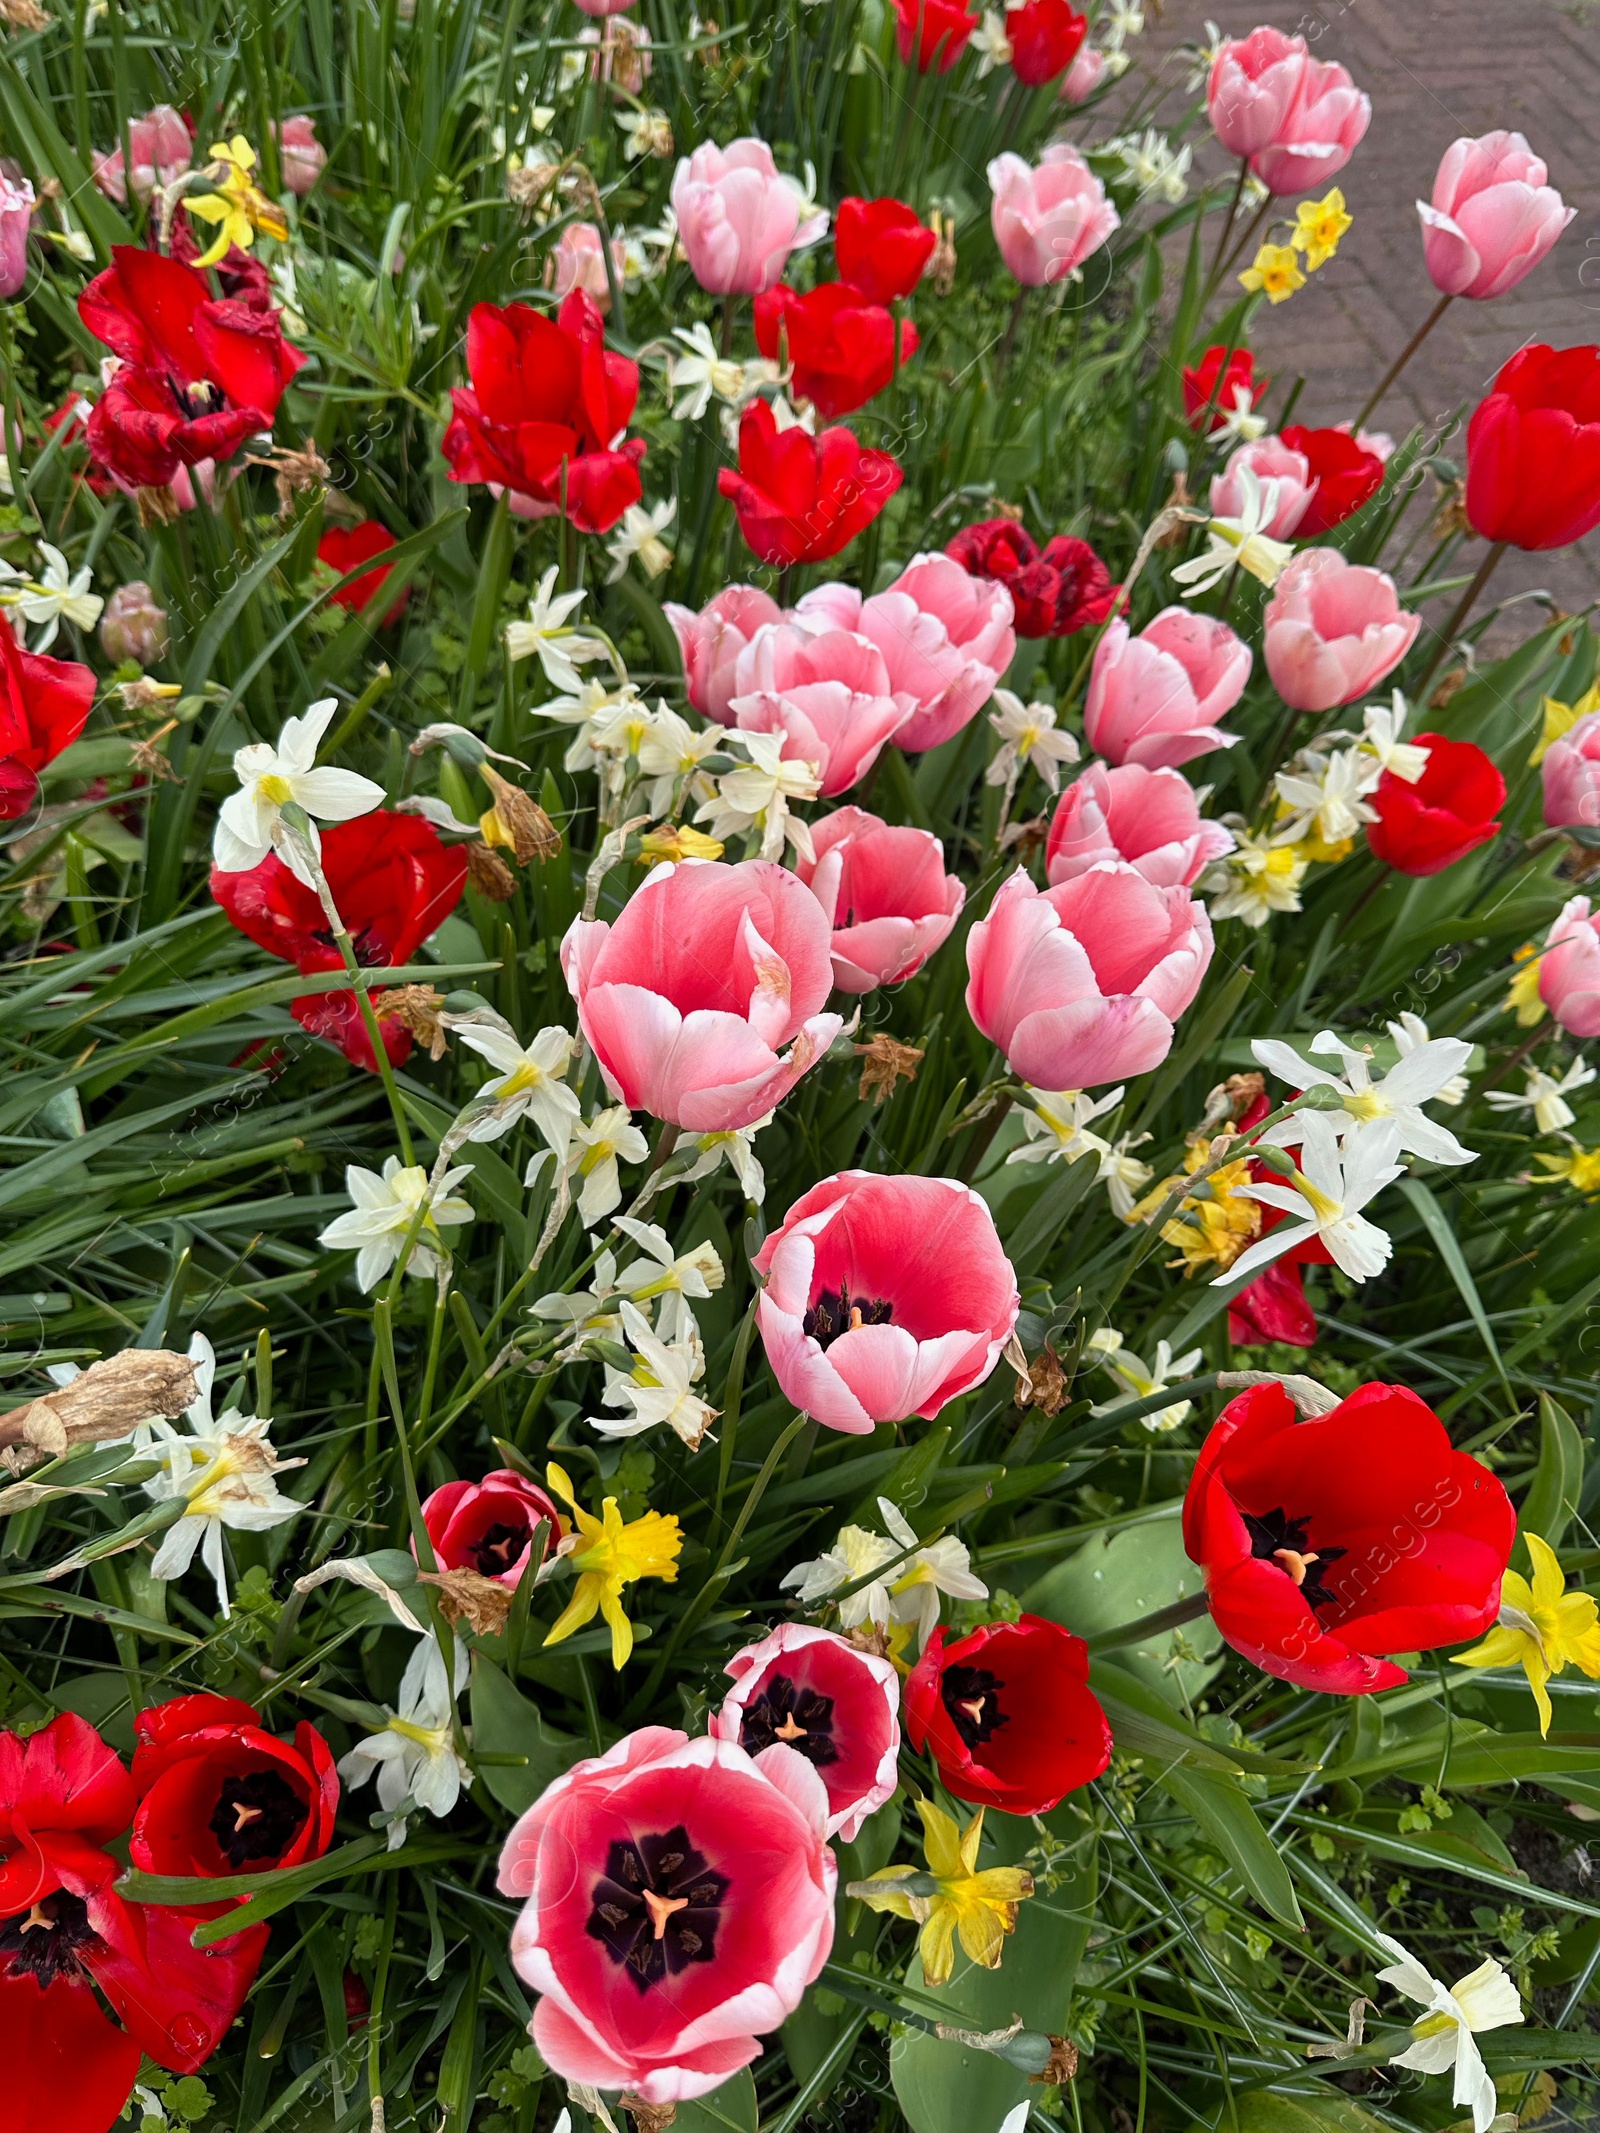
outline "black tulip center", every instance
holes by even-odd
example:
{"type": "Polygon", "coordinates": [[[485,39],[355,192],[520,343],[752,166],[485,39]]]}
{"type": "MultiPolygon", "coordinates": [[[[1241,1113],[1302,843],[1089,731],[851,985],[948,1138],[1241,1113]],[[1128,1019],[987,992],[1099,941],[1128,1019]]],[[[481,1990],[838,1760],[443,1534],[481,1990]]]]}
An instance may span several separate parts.
{"type": "Polygon", "coordinates": [[[498,1522],[489,1526],[467,1549],[481,1575],[490,1578],[498,1577],[510,1569],[527,1547],[531,1531],[529,1523],[525,1520],[516,1524],[498,1522]]]}
{"type": "Polygon", "coordinates": [[[740,1742],[752,1756],[779,1742],[794,1748],[819,1769],[839,1760],[839,1751],[832,1738],[835,1700],[780,1673],[769,1678],[760,1695],[746,1706],[741,1723],[740,1742]]]}
{"type": "MultiPolygon", "coordinates": [[[[371,928],[360,928],[351,935],[352,948],[359,966],[366,968],[389,967],[391,959],[386,944],[375,936],[371,928]]],[[[312,930],[309,937],[320,945],[332,949],[338,945],[331,930],[327,927],[312,930]]]]}
{"type": "Polygon", "coordinates": [[[1273,1561],[1296,1585],[1311,1608],[1338,1604],[1338,1595],[1321,1581],[1321,1571],[1346,1556],[1347,1549],[1323,1545],[1313,1551],[1309,1544],[1310,1515],[1292,1519],[1279,1507],[1261,1516],[1241,1513],[1251,1539],[1253,1559],[1273,1561]]]}
{"type": "Polygon", "coordinates": [[[997,1730],[1009,1723],[1009,1715],[1001,1711],[999,1701],[1000,1679],[988,1670],[960,1665],[946,1667],[941,1678],[940,1693],[946,1709],[963,1743],[969,1750],[986,1743],[997,1730]]]}
{"type": "Polygon", "coordinates": [[[803,1330],[825,1349],[842,1334],[865,1325],[878,1325],[890,1323],[894,1308],[888,1300],[851,1298],[847,1283],[842,1282],[838,1291],[823,1289],[814,1305],[803,1315],[803,1330]]]}
{"type": "Polygon", "coordinates": [[[10,1974],[34,1976],[43,1990],[63,1975],[81,1971],[80,1953],[96,1939],[84,1900],[61,1889],[35,1903],[29,1910],[6,1921],[0,1932],[0,1958],[7,1959],[10,1974]]]}
{"type": "Polygon", "coordinates": [[[720,1908],[731,1881],[710,1868],[704,1855],[691,1847],[684,1825],[663,1832],[611,1843],[604,1872],[595,1882],[587,1933],[602,1942],[613,1962],[623,1968],[641,1994],[692,1964],[713,1961],[720,1908]]]}
{"type": "Polygon", "coordinates": [[[224,1779],[209,1826],[231,1867],[244,1871],[255,1861],[277,1858],[289,1847],[309,1817],[307,1805],[276,1770],[257,1770],[224,1779]]]}

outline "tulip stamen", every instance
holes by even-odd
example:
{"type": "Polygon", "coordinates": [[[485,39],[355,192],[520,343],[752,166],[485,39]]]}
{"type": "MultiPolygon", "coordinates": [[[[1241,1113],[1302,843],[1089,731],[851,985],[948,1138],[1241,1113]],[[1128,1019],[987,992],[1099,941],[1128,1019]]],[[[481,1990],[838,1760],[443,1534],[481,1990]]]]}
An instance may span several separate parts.
{"type": "Polygon", "coordinates": [[[63,1975],[82,1976],[79,1951],[96,1938],[85,1901],[61,1889],[34,1902],[27,1912],[18,1914],[0,1926],[0,1963],[8,1966],[11,1976],[30,1975],[45,1989],[63,1975]]]}
{"type": "Polygon", "coordinates": [[[824,1350],[843,1334],[863,1327],[891,1323],[893,1316],[893,1303],[887,1300],[871,1298],[863,1300],[852,1299],[847,1282],[842,1282],[837,1292],[823,1287],[812,1307],[805,1312],[802,1322],[804,1332],[814,1338],[824,1350]]]}
{"type": "Polygon", "coordinates": [[[1271,1562],[1284,1573],[1313,1609],[1338,1604],[1338,1593],[1311,1574],[1314,1566],[1330,1567],[1344,1557],[1346,1549],[1323,1544],[1315,1550],[1308,1545],[1310,1515],[1291,1519],[1280,1506],[1261,1515],[1242,1513],[1255,1560],[1271,1562]]]}
{"type": "Polygon", "coordinates": [[[774,1673],[764,1683],[760,1695],[751,1699],[741,1715],[740,1742],[748,1754],[757,1755],[777,1741],[789,1745],[820,1769],[838,1760],[840,1751],[833,1741],[834,1699],[783,1673],[774,1673]]]}
{"type": "Polygon", "coordinates": [[[686,1829],[681,1825],[662,1833],[615,1841],[608,1846],[605,1869],[595,1880],[586,1933],[603,1944],[612,1961],[624,1969],[641,1994],[693,1963],[714,1960],[721,1904],[730,1886],[729,1878],[711,1869],[704,1854],[691,1847],[686,1829]]]}

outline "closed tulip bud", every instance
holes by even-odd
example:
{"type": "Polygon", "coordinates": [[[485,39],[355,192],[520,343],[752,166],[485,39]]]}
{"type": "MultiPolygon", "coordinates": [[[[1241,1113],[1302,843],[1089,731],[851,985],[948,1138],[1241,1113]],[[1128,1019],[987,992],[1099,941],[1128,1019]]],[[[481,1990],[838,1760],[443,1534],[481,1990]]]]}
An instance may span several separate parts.
{"type": "Polygon", "coordinates": [[[1431,204],[1418,202],[1427,272],[1441,293],[1484,301],[1510,291],[1548,254],[1576,212],[1547,181],[1547,167],[1519,132],[1495,131],[1477,139],[1459,138],[1444,154],[1435,179],[1431,204]]]}
{"type": "Polygon", "coordinates": [[[116,662],[133,661],[146,668],[162,660],[168,648],[168,612],[157,601],[148,582],[132,581],[118,587],[108,599],[99,624],[100,641],[107,657],[116,662]]]}

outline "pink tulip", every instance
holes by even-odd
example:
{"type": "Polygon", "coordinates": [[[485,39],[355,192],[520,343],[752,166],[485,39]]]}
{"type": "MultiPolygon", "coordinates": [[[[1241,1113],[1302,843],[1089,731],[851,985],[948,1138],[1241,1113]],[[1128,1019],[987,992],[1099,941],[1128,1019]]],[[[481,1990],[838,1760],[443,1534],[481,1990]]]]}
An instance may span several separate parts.
{"type": "Polygon", "coordinates": [[[1600,712],[1593,712],[1578,720],[1566,733],[1549,745],[1542,766],[1544,820],[1550,828],[1578,827],[1600,828],[1600,712]]]}
{"type": "Polygon", "coordinates": [[[1207,911],[1181,887],[1156,887],[1129,865],[1102,860],[1074,879],[1040,893],[1021,868],[1002,885],[987,916],[969,932],[967,1006],[977,1028],[1001,1047],[1013,1072],[1037,1088],[1078,1089],[1130,1078],[1158,1066],[1170,1050],[1177,1018],[1193,1001],[1212,956],[1213,938],[1207,911]]]}
{"type": "Polygon", "coordinates": [[[1515,286],[1546,256],[1576,213],[1547,182],[1547,165],[1532,152],[1523,134],[1500,130],[1475,139],[1461,137],[1444,154],[1435,179],[1431,205],[1418,201],[1427,271],[1441,293],[1478,300],[1497,298],[1515,286]]]}
{"type": "MultiPolygon", "coordinates": [[[[169,105],[158,105],[140,118],[132,120],[127,128],[132,156],[131,186],[136,196],[143,200],[158,186],[165,187],[191,168],[193,148],[191,132],[181,115],[169,105]]],[[[119,141],[108,153],[92,155],[91,176],[98,189],[121,204],[126,204],[128,189],[123,147],[119,141]]]]}
{"type": "Polygon", "coordinates": [[[850,1434],[867,1434],[877,1422],[935,1417],[947,1403],[988,1377],[1014,1327],[1019,1301],[1016,1279],[984,1200],[966,1186],[944,1178],[848,1171],[820,1181],[798,1200],[752,1260],[766,1284],[757,1304],[757,1322],[774,1375],[789,1402],[823,1425],[850,1434]]]}
{"type": "Polygon", "coordinates": [[[1175,768],[1149,769],[1133,761],[1111,769],[1094,761],[1063,791],[1050,826],[1046,850],[1047,877],[1052,888],[1076,878],[1101,861],[1124,861],[1157,888],[1191,887],[1207,864],[1235,847],[1231,833],[1219,823],[1201,818],[1196,791],[1175,768]]]}
{"type": "MultiPolygon", "coordinates": [[[[554,295],[563,299],[575,286],[591,297],[602,316],[608,316],[611,308],[610,286],[607,277],[601,233],[595,225],[586,222],[567,225],[550,256],[554,295]]],[[[624,272],[625,248],[620,239],[612,239],[613,267],[620,284],[624,272]]]]}
{"type": "Polygon", "coordinates": [[[1107,75],[1107,62],[1105,53],[1086,43],[1081,46],[1062,80],[1058,94],[1058,101],[1073,107],[1082,104],[1102,85],[1107,75]]]}
{"type": "Polygon", "coordinates": [[[1539,964],[1539,997],[1560,1025],[1572,1035],[1582,1038],[1600,1037],[1600,915],[1592,916],[1590,898],[1579,894],[1566,903],[1550,930],[1539,964]]]}
{"type": "Polygon", "coordinates": [[[1370,97],[1355,89],[1346,68],[1336,62],[1307,60],[1285,120],[1271,142],[1251,156],[1251,172],[1275,195],[1294,194],[1323,186],[1341,172],[1367,131],[1371,117],[1370,97]]]}
{"type": "Polygon", "coordinates": [[[1042,287],[1062,280],[1105,242],[1119,225],[1119,217],[1099,181],[1075,146],[1059,144],[1046,149],[1036,168],[1014,153],[1003,153],[987,166],[993,198],[991,216],[995,237],[1008,272],[1025,287],[1042,287]]]}
{"type": "Polygon", "coordinates": [[[719,1709],[708,1714],[707,1728],[710,1738],[737,1741],[750,1755],[760,1755],[775,1741],[785,1741],[815,1766],[828,1795],[827,1834],[852,1843],[865,1820],[893,1796],[898,1784],[900,1678],[892,1661],[857,1647],[842,1635],[790,1620],[733,1656],[724,1669],[734,1682],[719,1709]]]}
{"type": "Polygon", "coordinates": [[[947,554],[916,555],[889,588],[865,600],[854,587],[829,583],[802,597],[796,615],[825,618],[838,627],[858,631],[876,643],[884,658],[893,691],[911,694],[917,706],[893,738],[900,749],[915,752],[938,746],[966,726],[989,699],[1016,651],[1011,594],[1000,582],[972,577],[947,554]]]}
{"type": "Polygon", "coordinates": [[[1275,28],[1262,25],[1245,38],[1224,41],[1217,50],[1207,85],[1208,114],[1220,144],[1232,155],[1246,158],[1272,146],[1281,134],[1308,63],[1308,47],[1303,36],[1292,37],[1275,28]]]}
{"type": "Polygon", "coordinates": [[[1238,446],[1229,458],[1222,472],[1212,479],[1209,507],[1213,516],[1236,518],[1243,512],[1244,496],[1240,473],[1247,468],[1264,484],[1269,480],[1278,483],[1276,511],[1263,530],[1271,539],[1287,540],[1302,521],[1317,485],[1307,456],[1290,448],[1280,437],[1273,435],[1238,446]]]}
{"type": "Polygon", "coordinates": [[[1096,649],[1085,706],[1085,731],[1090,747],[1113,764],[1134,763],[1150,768],[1174,767],[1218,749],[1234,746],[1237,736],[1221,732],[1218,722],[1237,702],[1251,674],[1252,652],[1225,623],[1176,605],[1160,612],[1136,638],[1121,617],[1111,619],[1096,649]]]}
{"type": "Polygon", "coordinates": [[[729,727],[736,723],[730,702],[737,692],[736,673],[738,656],[762,626],[784,620],[784,611],[762,588],[734,584],[720,592],[698,613],[677,603],[664,603],[663,611],[676,632],[684,663],[689,703],[701,714],[729,727]]]}
{"type": "Polygon", "coordinates": [[[735,677],[738,691],[729,705],[740,729],[785,734],[783,757],[813,762],[820,772],[822,796],[833,797],[855,784],[874,764],[882,747],[913,710],[914,698],[892,692],[884,658],[869,638],[843,629],[807,627],[797,621],[772,624],[759,632],[738,658],[735,677]]]}
{"type": "Polygon", "coordinates": [[[780,865],[758,860],[733,864],[688,861],[654,868],[613,922],[575,920],[561,945],[562,969],[578,1005],[579,1020],[613,1098],[694,1132],[742,1129],[770,1111],[833,1043],[842,1017],[820,1012],[831,987],[829,928],[820,906],[805,885],[780,865]]]}
{"type": "Polygon", "coordinates": [[[592,17],[601,19],[623,12],[634,4],[634,0],[576,0],[576,3],[584,13],[592,17]]]}
{"type": "Polygon", "coordinates": [[[1303,712],[1322,712],[1354,701],[1369,692],[1402,661],[1417,636],[1421,617],[1401,610],[1393,579],[1376,568],[1352,565],[1336,549],[1322,547],[1305,550],[1284,569],[1264,616],[1264,656],[1274,686],[1286,704],[1303,712]]]}
{"type": "Polygon", "coordinates": [[[828,217],[824,212],[802,220],[800,187],[779,175],[769,146],[757,137],[733,140],[726,149],[707,142],[678,164],[671,188],[671,204],[677,219],[679,237],[696,279],[707,292],[756,294],[775,286],[792,250],[815,243],[825,233],[828,217]]]}
{"type": "Polygon", "coordinates": [[[33,187],[26,179],[16,183],[0,171],[0,300],[11,300],[21,291],[27,279],[27,246],[35,199],[33,187]]]}
{"type": "Polygon", "coordinates": [[[276,128],[283,181],[297,197],[304,197],[313,190],[328,160],[326,150],[317,138],[314,121],[309,115],[297,114],[282,121],[276,128]]]}
{"type": "Polygon", "coordinates": [[[858,995],[911,977],[950,934],[964,902],[965,889],[956,877],[946,874],[944,851],[938,838],[921,828],[892,826],[868,811],[847,806],[828,815],[813,828],[814,862],[799,861],[797,870],[816,896],[832,929],[833,985],[842,992],[858,995]]]}

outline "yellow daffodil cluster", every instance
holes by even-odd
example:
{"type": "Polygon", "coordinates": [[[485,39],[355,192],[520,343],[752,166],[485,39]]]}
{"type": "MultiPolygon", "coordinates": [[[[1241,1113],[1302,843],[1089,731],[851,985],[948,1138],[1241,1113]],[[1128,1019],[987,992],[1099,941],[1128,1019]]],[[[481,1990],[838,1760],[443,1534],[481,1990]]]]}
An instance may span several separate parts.
{"type": "MultiPolygon", "coordinates": [[[[1225,1273],[1261,1230],[1261,1205],[1242,1194],[1241,1188],[1249,1182],[1249,1162],[1244,1158],[1222,1166],[1180,1202],[1177,1212],[1163,1224],[1160,1234],[1180,1255],[1168,1265],[1182,1267],[1187,1278],[1209,1268],[1225,1273]]],[[[1173,1191],[1209,1161],[1214,1143],[1203,1135],[1190,1142],[1182,1173],[1166,1178],[1137,1203],[1127,1219],[1131,1222],[1149,1222],[1173,1191]]]]}
{"type": "Polygon", "coordinates": [[[1502,1004],[1503,1011],[1514,1012],[1519,1026],[1530,1028],[1536,1026],[1544,1017],[1547,1011],[1539,994],[1539,977],[1541,957],[1537,944],[1530,942],[1517,949],[1514,958],[1517,968],[1502,1004]]]}
{"type": "Polygon", "coordinates": [[[1238,277],[1242,286],[1252,293],[1263,293],[1274,306],[1286,300],[1304,285],[1307,277],[1336,255],[1338,244],[1353,223],[1340,188],[1333,188],[1321,201],[1300,202],[1286,242],[1261,244],[1253,261],[1238,277]]]}
{"type": "Polygon", "coordinates": [[[1499,1619],[1484,1641],[1467,1653],[1456,1655],[1454,1663],[1473,1668],[1522,1667],[1539,1710],[1541,1735],[1548,1735],[1553,1713],[1546,1685],[1551,1675],[1559,1675],[1570,1662],[1591,1678],[1600,1678],[1600,1612],[1595,1597],[1586,1592],[1567,1593],[1559,1559],[1544,1538],[1530,1532],[1523,1535],[1533,1570],[1531,1583],[1512,1570],[1504,1572],[1499,1619]]]}

